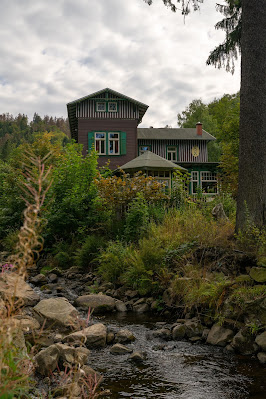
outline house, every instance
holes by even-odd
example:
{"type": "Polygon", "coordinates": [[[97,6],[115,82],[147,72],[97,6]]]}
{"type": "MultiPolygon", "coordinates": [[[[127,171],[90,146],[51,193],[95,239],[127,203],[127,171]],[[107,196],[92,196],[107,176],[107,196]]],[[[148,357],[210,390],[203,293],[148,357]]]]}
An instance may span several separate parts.
{"type": "MultiPolygon", "coordinates": [[[[149,151],[149,162],[155,162],[155,157],[151,153],[161,158],[161,164],[168,160],[170,166],[169,173],[173,170],[173,164],[186,169],[191,173],[190,193],[196,194],[199,188],[207,195],[217,193],[217,163],[208,162],[208,154],[207,143],[216,139],[204,130],[201,123],[197,123],[196,128],[138,128],[149,106],[109,88],[107,88],[71,102],[67,104],[71,135],[77,142],[83,144],[83,154],[85,155],[94,147],[100,156],[98,160],[100,167],[110,160],[110,169],[121,167],[128,171],[133,164],[132,170],[145,170],[146,157],[141,156],[149,151]]],[[[161,178],[168,179],[165,174],[168,171],[164,168],[164,173],[157,168],[157,172],[161,171],[161,178]]],[[[149,171],[157,177],[156,168],[149,171]]]]}

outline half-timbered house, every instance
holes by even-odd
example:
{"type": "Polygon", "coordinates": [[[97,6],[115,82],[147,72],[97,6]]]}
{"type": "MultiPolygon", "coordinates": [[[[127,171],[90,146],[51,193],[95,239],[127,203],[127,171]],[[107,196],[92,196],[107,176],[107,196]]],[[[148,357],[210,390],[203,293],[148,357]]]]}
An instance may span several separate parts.
{"type": "Polygon", "coordinates": [[[217,163],[208,162],[208,152],[207,143],[216,139],[202,128],[202,124],[198,123],[195,128],[138,128],[148,108],[148,105],[108,88],[107,88],[71,102],[67,104],[71,135],[75,140],[83,145],[83,154],[86,155],[93,147],[99,154],[99,165],[103,166],[108,161],[111,169],[116,169],[126,164],[148,151],[188,170],[191,175],[191,181],[190,190],[192,194],[196,194],[199,188],[206,194],[217,194],[217,163]]]}

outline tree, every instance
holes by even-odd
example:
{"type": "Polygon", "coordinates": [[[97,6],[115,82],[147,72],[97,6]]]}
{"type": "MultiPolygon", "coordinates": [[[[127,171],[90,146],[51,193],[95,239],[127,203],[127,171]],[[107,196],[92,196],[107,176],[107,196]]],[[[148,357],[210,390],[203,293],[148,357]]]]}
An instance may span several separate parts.
{"type": "MultiPolygon", "coordinates": [[[[219,11],[223,12],[226,18],[215,27],[226,31],[226,39],[222,47],[215,48],[216,54],[211,53],[208,63],[213,63],[218,67],[224,64],[223,62],[217,64],[216,61],[227,61],[236,58],[238,48],[241,52],[241,80],[240,103],[240,130],[239,169],[239,182],[237,206],[236,230],[244,230],[246,226],[248,213],[249,221],[260,227],[265,227],[266,223],[266,98],[265,94],[266,88],[266,76],[265,72],[266,58],[266,13],[265,0],[226,0],[227,6],[218,6],[219,11]]],[[[181,12],[186,15],[192,9],[197,10],[204,0],[176,0],[176,6],[172,0],[162,0],[165,5],[176,11],[181,4],[181,12]]],[[[147,4],[152,5],[152,0],[144,0],[147,4]]]]}

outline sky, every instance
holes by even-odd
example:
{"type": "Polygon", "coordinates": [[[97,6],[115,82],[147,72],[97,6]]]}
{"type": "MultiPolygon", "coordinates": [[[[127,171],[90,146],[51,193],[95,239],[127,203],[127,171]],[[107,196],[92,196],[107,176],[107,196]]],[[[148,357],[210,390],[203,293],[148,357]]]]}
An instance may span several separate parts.
{"type": "Polygon", "coordinates": [[[149,108],[140,127],[162,127],[166,125],[177,127],[177,114],[183,111],[192,100],[201,98],[205,104],[228,93],[233,94],[240,89],[240,62],[236,63],[236,73],[232,75],[224,70],[206,65],[206,60],[211,50],[221,43],[225,37],[223,32],[215,30],[214,26],[223,16],[215,10],[216,0],[205,0],[199,12],[193,12],[184,19],[181,13],[174,13],[164,6],[162,0],[154,0],[153,6],[149,6],[142,0],[0,0],[0,114],[9,112],[14,115],[25,113],[31,120],[34,112],[43,115],[67,117],[66,104],[106,87],[113,89],[148,105],[149,108]]]}

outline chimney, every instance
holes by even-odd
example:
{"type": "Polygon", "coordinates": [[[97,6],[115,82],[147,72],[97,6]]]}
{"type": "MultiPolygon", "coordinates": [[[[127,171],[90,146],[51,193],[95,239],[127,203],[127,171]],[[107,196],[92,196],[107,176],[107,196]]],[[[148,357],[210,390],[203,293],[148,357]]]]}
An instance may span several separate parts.
{"type": "Polygon", "coordinates": [[[202,136],[202,123],[200,122],[199,121],[196,125],[196,132],[198,136],[202,136]]]}

